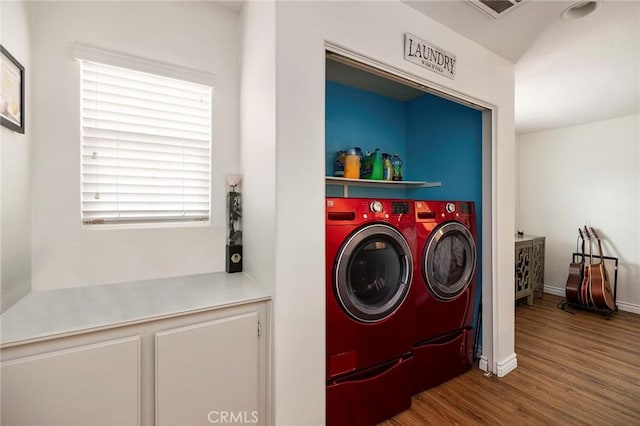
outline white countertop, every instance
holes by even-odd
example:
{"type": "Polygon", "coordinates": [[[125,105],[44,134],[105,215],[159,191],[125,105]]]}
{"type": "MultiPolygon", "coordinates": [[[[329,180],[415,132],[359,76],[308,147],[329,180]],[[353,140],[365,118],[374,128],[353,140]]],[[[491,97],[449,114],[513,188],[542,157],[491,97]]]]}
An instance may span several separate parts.
{"type": "Polygon", "coordinates": [[[0,346],[5,347],[76,334],[99,329],[103,329],[190,313],[265,300],[269,300],[271,296],[253,280],[242,273],[228,274],[224,272],[202,274],[114,284],[54,290],[30,293],[0,316],[0,346]]]}

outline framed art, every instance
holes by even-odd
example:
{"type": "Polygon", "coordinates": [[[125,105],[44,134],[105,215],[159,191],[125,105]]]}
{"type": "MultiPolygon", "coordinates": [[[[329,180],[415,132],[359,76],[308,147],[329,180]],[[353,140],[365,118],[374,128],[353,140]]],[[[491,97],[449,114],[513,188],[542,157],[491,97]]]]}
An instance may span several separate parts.
{"type": "Polygon", "coordinates": [[[24,120],[24,67],[0,44],[0,77],[1,81],[0,94],[0,124],[16,132],[21,133],[25,133],[24,120]]]}

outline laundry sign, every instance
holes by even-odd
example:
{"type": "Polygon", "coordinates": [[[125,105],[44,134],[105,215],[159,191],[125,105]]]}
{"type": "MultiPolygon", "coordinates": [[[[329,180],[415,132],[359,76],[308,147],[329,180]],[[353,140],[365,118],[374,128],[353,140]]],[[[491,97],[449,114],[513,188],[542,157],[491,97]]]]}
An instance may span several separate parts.
{"type": "Polygon", "coordinates": [[[452,79],[456,78],[455,77],[456,56],[436,46],[418,38],[410,33],[405,33],[404,56],[406,60],[412,62],[432,71],[452,79]]]}

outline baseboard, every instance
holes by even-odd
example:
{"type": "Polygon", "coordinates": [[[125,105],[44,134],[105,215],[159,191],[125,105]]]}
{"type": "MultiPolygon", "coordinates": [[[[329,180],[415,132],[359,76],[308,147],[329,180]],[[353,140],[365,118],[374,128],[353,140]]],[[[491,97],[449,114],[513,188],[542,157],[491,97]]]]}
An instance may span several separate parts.
{"type": "Polygon", "coordinates": [[[546,285],[545,284],[543,292],[546,293],[562,297],[565,297],[565,288],[563,287],[554,287],[546,285]]]}
{"type": "MultiPolygon", "coordinates": [[[[617,301],[617,305],[619,310],[636,314],[640,314],[640,305],[623,302],[617,301]]],[[[555,287],[544,285],[544,293],[546,293],[562,297],[565,297],[565,287],[555,287]]]]}
{"type": "Polygon", "coordinates": [[[481,356],[479,362],[479,369],[481,369],[483,371],[487,372],[491,371],[489,369],[488,360],[485,356],[481,356]]]}
{"type": "Polygon", "coordinates": [[[636,314],[640,314],[640,305],[632,304],[624,302],[617,302],[618,310],[632,313],[636,314]]]}
{"type": "Polygon", "coordinates": [[[496,375],[499,377],[503,377],[509,373],[517,368],[517,357],[515,353],[509,356],[509,357],[502,361],[497,362],[497,368],[496,375]]]}

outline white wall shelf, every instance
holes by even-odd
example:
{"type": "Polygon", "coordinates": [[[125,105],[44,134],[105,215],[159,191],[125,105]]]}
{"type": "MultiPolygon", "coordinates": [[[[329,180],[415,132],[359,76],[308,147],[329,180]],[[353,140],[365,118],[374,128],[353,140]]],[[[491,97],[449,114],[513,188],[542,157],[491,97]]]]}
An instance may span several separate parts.
{"type": "Polygon", "coordinates": [[[326,176],[326,184],[331,185],[343,186],[343,197],[348,197],[348,187],[352,186],[386,188],[404,189],[409,188],[434,187],[441,187],[441,182],[408,181],[387,181],[379,180],[357,179],[336,177],[326,176]]]}

